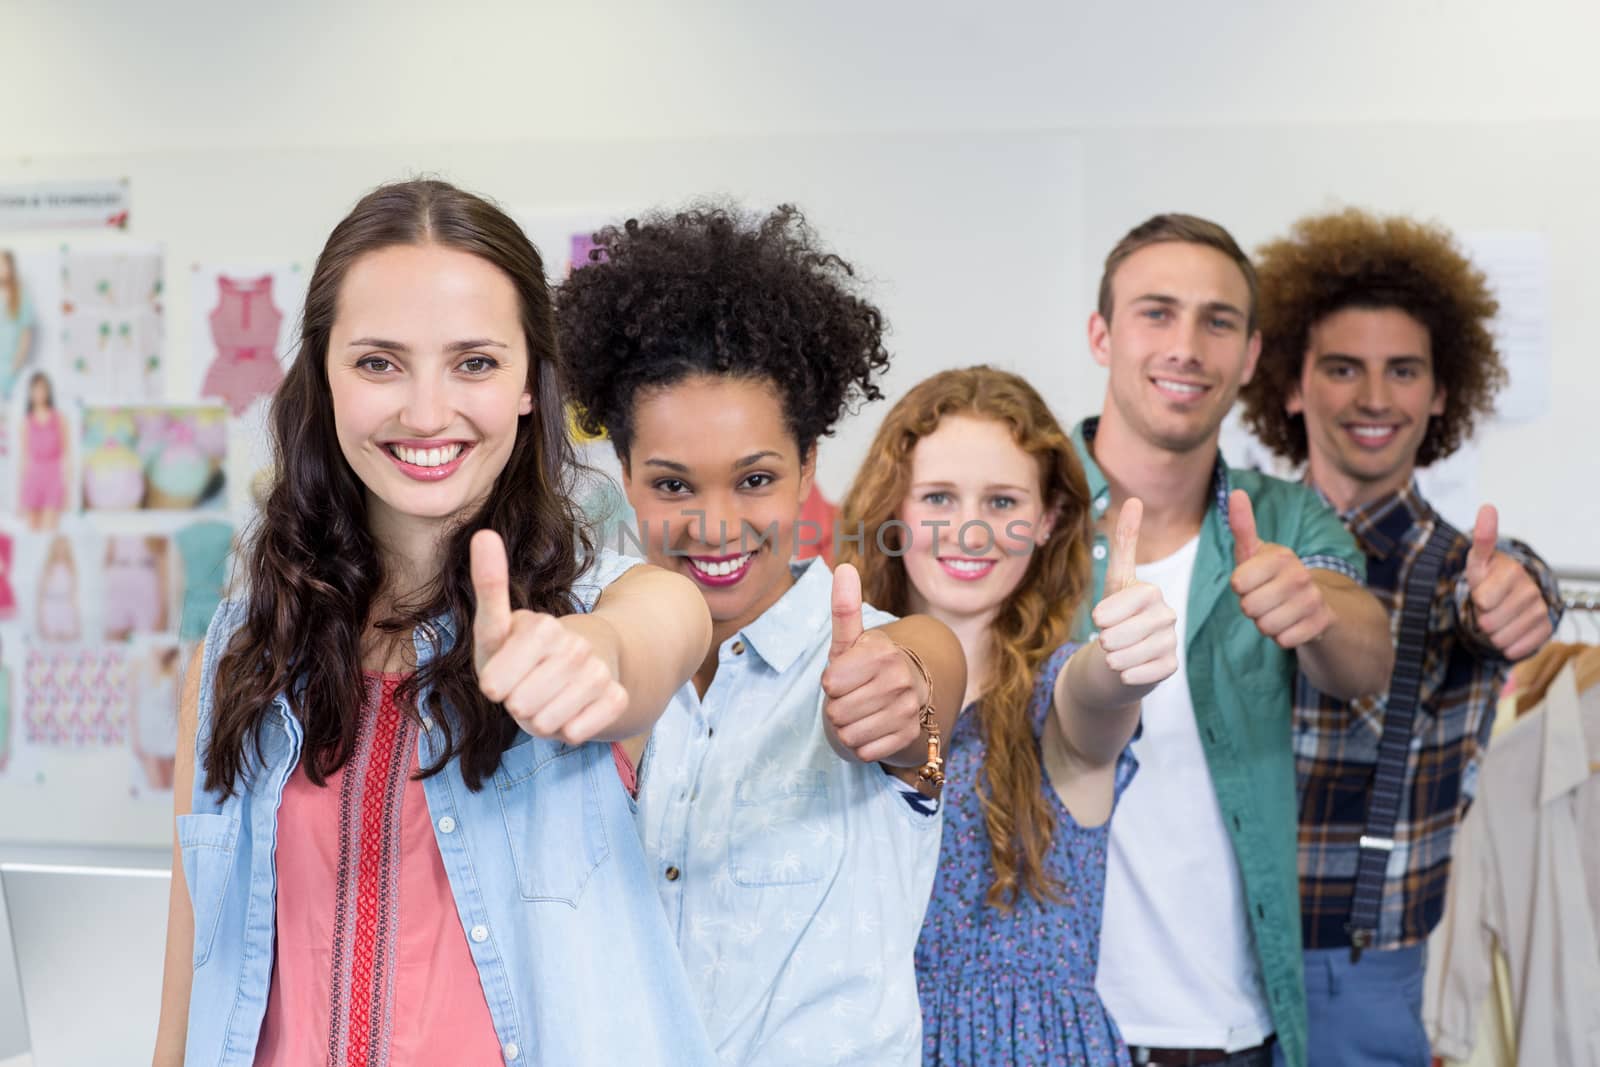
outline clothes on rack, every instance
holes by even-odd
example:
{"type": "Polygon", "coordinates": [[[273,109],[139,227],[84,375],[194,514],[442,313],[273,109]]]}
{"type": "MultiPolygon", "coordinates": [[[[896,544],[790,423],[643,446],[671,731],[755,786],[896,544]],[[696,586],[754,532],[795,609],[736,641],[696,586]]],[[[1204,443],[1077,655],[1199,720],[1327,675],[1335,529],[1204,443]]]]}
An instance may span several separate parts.
{"type": "Polygon", "coordinates": [[[1591,649],[1567,663],[1550,683],[1543,701],[1498,738],[1482,765],[1478,799],[1460,828],[1445,917],[1432,938],[1423,1012],[1436,1053],[1451,1060],[1469,1059],[1492,979],[1494,945],[1503,949],[1518,1015],[1515,1034],[1520,1063],[1548,1067],[1600,1067],[1600,684],[1579,690],[1580,664],[1584,656],[1600,656],[1600,649],[1591,649]]]}
{"type": "MultiPolygon", "coordinates": [[[[1515,1028],[1516,1015],[1509,969],[1502,949],[1496,941],[1491,948],[1493,974],[1489,993],[1479,1012],[1480,1020],[1471,1056],[1464,1061],[1436,1056],[1434,1062],[1442,1067],[1517,1067],[1515,1028]]],[[[1499,742],[1509,728],[1516,724],[1517,678],[1521,667],[1538,656],[1517,665],[1498,704],[1490,741],[1491,747],[1499,742]]],[[[1437,968],[1440,955],[1430,945],[1429,970],[1437,968]]]]}

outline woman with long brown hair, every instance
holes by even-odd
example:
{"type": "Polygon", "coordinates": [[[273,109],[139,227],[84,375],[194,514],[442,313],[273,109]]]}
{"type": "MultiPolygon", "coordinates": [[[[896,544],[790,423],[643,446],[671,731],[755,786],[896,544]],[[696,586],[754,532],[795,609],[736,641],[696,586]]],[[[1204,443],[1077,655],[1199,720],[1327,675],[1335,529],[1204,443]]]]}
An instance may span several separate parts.
{"type": "Polygon", "coordinates": [[[865,597],[892,612],[922,612],[947,624],[960,640],[969,663],[964,707],[949,740],[940,865],[916,957],[926,1064],[1126,1065],[1127,1052],[1094,987],[1109,816],[1136,766],[1128,746],[1137,725],[1141,697],[1176,669],[1175,616],[1154,586],[1136,580],[1134,563],[1141,507],[1133,500],[1120,515],[1105,597],[1092,611],[1099,639],[1080,647],[1066,640],[1086,594],[1090,571],[1087,484],[1071,443],[1033,387],[1016,375],[981,366],[940,373],[914,387],[888,414],[843,505],[843,529],[864,535],[845,544],[841,559],[860,568],[865,597]]]}
{"type": "Polygon", "coordinates": [[[334,229],[311,275],[298,355],[272,402],[275,476],[242,559],[241,592],[220,607],[188,672],[180,710],[173,886],[158,1065],[657,1063],[698,1067],[711,1057],[633,825],[623,783],[651,725],[703,656],[711,628],[703,601],[688,580],[593,551],[569,496],[573,464],[556,370],[552,305],[537,250],[498,207],[438,181],[415,181],[377,188],[334,229]]]}

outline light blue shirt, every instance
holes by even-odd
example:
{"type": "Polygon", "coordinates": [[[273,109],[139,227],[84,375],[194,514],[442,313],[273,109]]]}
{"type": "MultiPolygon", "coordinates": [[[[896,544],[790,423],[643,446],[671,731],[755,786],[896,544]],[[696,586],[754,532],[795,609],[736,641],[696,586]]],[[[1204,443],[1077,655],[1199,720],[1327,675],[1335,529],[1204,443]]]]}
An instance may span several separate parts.
{"type": "MultiPolygon", "coordinates": [[[[430,821],[505,1061],[509,1065],[621,1064],[701,1067],[713,1059],[634,829],[633,814],[605,743],[573,746],[522,734],[478,793],[467,790],[457,759],[423,782],[430,821]]],[[[178,817],[177,834],[195,921],[193,984],[188,1019],[186,1063],[246,1067],[253,1063],[273,970],[277,885],[274,853],[282,788],[298,762],[303,730],[281,695],[261,732],[263,756],[241,791],[223,801],[204,790],[203,755],[208,741],[217,661],[245,613],[243,601],[226,601],[212,619],[203,663],[192,814],[178,817]]],[[[603,588],[636,562],[604,552],[573,591],[580,607],[589,611],[603,588]]],[[[432,761],[439,732],[424,712],[418,754],[424,765],[432,761]]],[[[425,627],[415,637],[419,664],[436,654],[425,627]]],[[[454,639],[444,626],[440,647],[454,639]]]]}
{"type": "MultiPolygon", "coordinates": [[[[919,1065],[923,1038],[912,957],[938,864],[940,815],[916,812],[902,795],[905,787],[876,764],[859,764],[836,755],[823,733],[821,679],[831,639],[831,572],[820,560],[793,564],[797,581],[771,609],[720,646],[718,670],[702,701],[691,681],[675,696],[653,733],[641,773],[639,823],[658,889],[713,1044],[723,1063],[769,1067],[830,1064],[919,1065]]],[[[863,621],[870,629],[895,619],[867,606],[863,621]]]]}

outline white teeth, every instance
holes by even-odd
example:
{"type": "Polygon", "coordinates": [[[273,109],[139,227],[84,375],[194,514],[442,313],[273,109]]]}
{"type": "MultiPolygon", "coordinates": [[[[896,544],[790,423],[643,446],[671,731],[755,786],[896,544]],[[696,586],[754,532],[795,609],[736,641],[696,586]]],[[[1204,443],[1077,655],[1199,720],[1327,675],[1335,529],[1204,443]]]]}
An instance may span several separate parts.
{"type": "Polygon", "coordinates": [[[1184,394],[1195,395],[1204,391],[1205,386],[1163,379],[1157,379],[1158,384],[1163,388],[1170,391],[1184,394]]]}
{"type": "Polygon", "coordinates": [[[392,453],[403,462],[415,466],[427,468],[438,467],[451,462],[459,456],[464,446],[459,443],[444,446],[421,449],[398,445],[390,445],[392,453]]]}
{"type": "Polygon", "coordinates": [[[952,569],[964,573],[975,574],[989,569],[992,565],[992,561],[984,560],[977,561],[954,559],[944,559],[943,563],[952,569]]]}
{"type": "Polygon", "coordinates": [[[1370,439],[1377,439],[1389,436],[1394,432],[1394,428],[1385,426],[1351,426],[1351,432],[1357,436],[1370,439]]]}
{"type": "Polygon", "coordinates": [[[733,559],[714,562],[704,561],[691,557],[690,562],[700,572],[711,577],[723,577],[735,573],[743,567],[754,553],[747,553],[733,559]]]}

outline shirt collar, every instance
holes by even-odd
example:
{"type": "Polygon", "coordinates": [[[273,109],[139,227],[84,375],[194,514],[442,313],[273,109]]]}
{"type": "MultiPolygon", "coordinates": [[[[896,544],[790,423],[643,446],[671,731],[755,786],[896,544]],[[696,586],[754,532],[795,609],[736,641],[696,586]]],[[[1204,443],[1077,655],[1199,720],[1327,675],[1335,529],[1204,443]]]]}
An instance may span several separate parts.
{"type": "MultiPolygon", "coordinates": [[[[1403,543],[1408,532],[1415,527],[1431,520],[1434,512],[1422,495],[1416,480],[1412,478],[1406,485],[1365,504],[1339,512],[1340,518],[1356,539],[1364,554],[1385,560],[1403,543]]],[[[1311,483],[1309,471],[1302,481],[1317,492],[1318,496],[1332,508],[1334,504],[1323,491],[1311,483]]]]}
{"type": "MultiPolygon", "coordinates": [[[[1109,484],[1093,455],[1092,446],[1099,422],[1099,416],[1091,416],[1080,421],[1075,427],[1072,434],[1084,467],[1095,518],[1103,516],[1109,506],[1109,484]]],[[[1223,529],[1227,531],[1228,501],[1231,485],[1228,468],[1219,447],[1214,463],[1212,477],[1212,496],[1223,529]]]]}
{"type": "Polygon", "coordinates": [[[1561,798],[1583,784],[1590,777],[1589,760],[1590,744],[1586,735],[1575,664],[1569,661],[1550,684],[1543,702],[1543,748],[1540,761],[1539,802],[1541,807],[1561,798]]]}
{"type": "Polygon", "coordinates": [[[819,632],[827,632],[831,627],[831,570],[821,559],[791,561],[789,565],[795,581],[782,597],[740,632],[743,639],[775,671],[782,673],[813,645],[819,632]]]}

